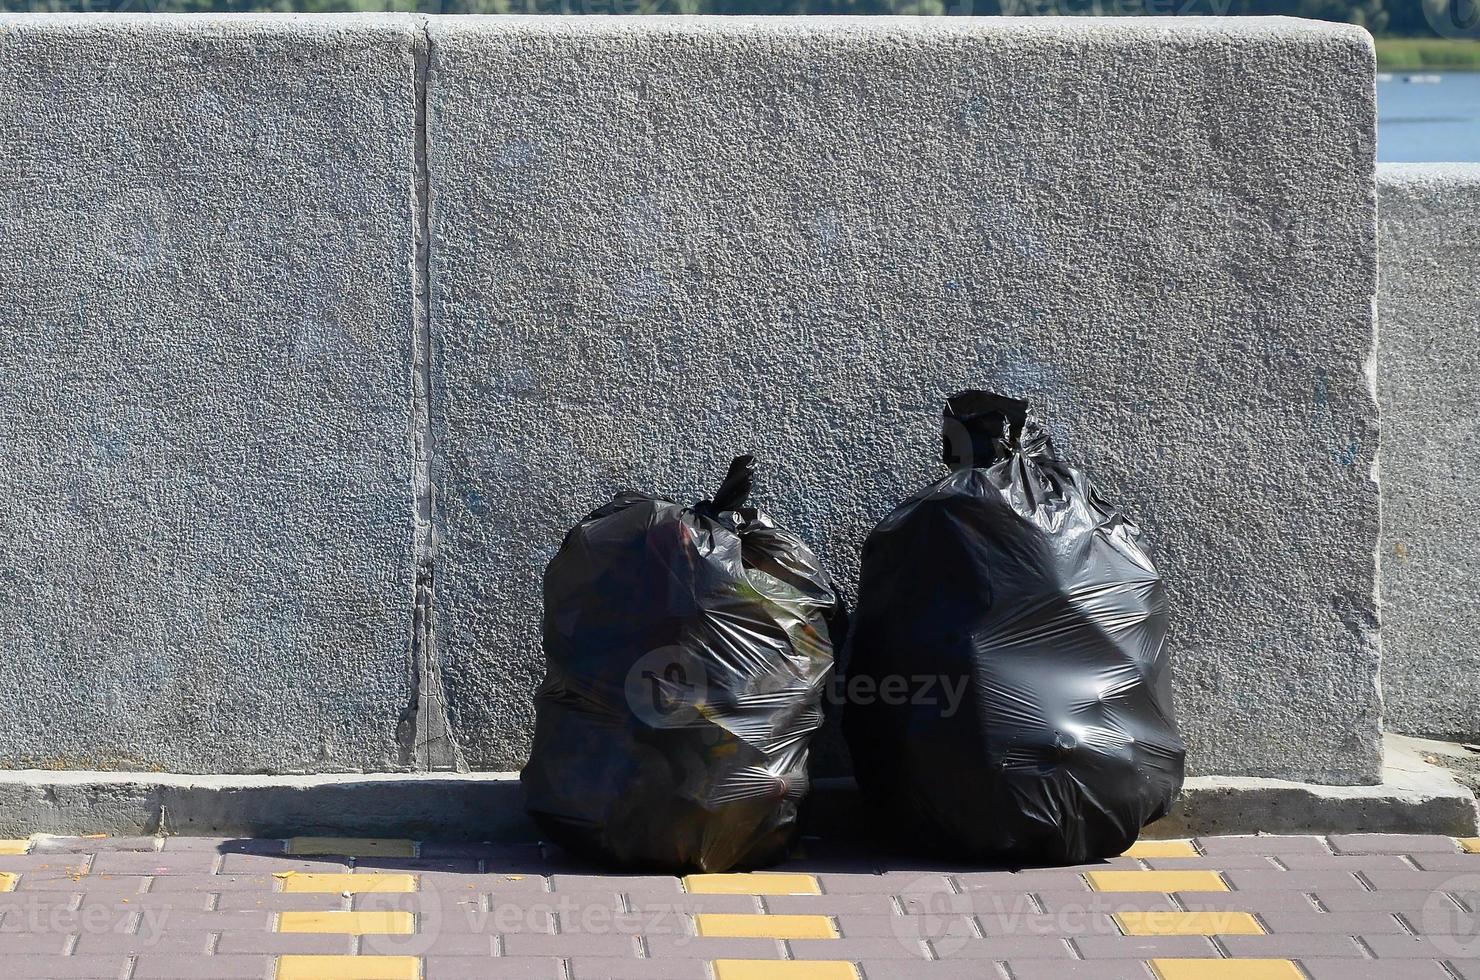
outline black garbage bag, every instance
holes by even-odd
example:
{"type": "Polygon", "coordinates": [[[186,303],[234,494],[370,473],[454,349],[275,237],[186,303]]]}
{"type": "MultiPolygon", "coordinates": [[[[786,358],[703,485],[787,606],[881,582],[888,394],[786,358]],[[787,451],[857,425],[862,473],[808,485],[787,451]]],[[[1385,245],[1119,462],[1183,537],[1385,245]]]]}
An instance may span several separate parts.
{"type": "Polygon", "coordinates": [[[953,472],[904,501],[872,531],[864,547],[859,594],[850,633],[844,730],[861,789],[893,836],[953,854],[1016,863],[1074,863],[1117,855],[1134,842],[1142,825],[1165,814],[1182,785],[1185,749],[1174,724],[1163,582],[1137,541],[1138,529],[1097,494],[1087,476],[1056,457],[1048,435],[1026,420],[1028,402],[967,390],[950,398],[945,411],[944,457],[953,472]]]}
{"type": "Polygon", "coordinates": [[[832,632],[841,622],[835,589],[807,545],[744,502],[750,494],[754,461],[746,455],[735,460],[714,499],[686,507],[666,499],[626,491],[573,527],[544,574],[544,635],[547,675],[536,696],[536,724],[531,756],[521,775],[529,811],[550,839],[577,853],[625,867],[711,871],[766,864],[782,858],[799,829],[798,808],[808,789],[807,760],[810,737],[822,722],[821,698],[833,664],[832,632]]]}

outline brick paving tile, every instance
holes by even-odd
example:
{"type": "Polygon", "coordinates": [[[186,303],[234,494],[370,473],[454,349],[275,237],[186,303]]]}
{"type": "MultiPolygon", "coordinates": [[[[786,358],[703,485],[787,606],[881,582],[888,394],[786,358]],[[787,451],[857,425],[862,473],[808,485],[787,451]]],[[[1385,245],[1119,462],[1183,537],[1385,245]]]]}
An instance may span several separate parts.
{"type": "Polygon", "coordinates": [[[1219,955],[1217,949],[1207,936],[1108,936],[1076,936],[1072,941],[1085,960],[1116,959],[1147,959],[1163,957],[1188,958],[1215,957],[1219,955]]]}
{"type": "MultiPolygon", "coordinates": [[[[1412,890],[1416,891],[1455,888],[1457,878],[1468,877],[1451,872],[1441,871],[1397,870],[1365,872],[1361,873],[1373,890],[1380,891],[1395,890],[1412,890]]],[[[1480,868],[1476,868],[1476,874],[1480,876],[1480,868]]]]}
{"type": "Polygon", "coordinates": [[[479,861],[471,859],[412,857],[377,857],[354,858],[355,872],[407,872],[450,873],[460,875],[481,875],[479,861]]]}
{"type": "Polygon", "coordinates": [[[547,935],[530,933],[526,934],[513,934],[502,937],[505,956],[620,956],[633,955],[635,948],[634,938],[627,936],[610,934],[604,935],[547,935]]]}
{"type": "Polygon", "coordinates": [[[1357,872],[1403,870],[1412,869],[1404,856],[1398,855],[1375,854],[1371,855],[1358,854],[1354,855],[1288,855],[1276,859],[1291,871],[1330,870],[1357,872]]]}
{"type": "Polygon", "coordinates": [[[231,853],[220,856],[220,873],[228,875],[239,874],[265,874],[270,875],[290,871],[305,873],[343,873],[349,870],[348,861],[331,857],[309,857],[246,853],[231,853]]]}
{"type": "MultiPolygon", "coordinates": [[[[996,872],[983,874],[967,873],[953,876],[962,889],[969,892],[979,890],[1016,892],[1090,890],[1080,872],[1067,870],[1059,871],[1036,870],[1013,873],[996,872]]],[[[1116,870],[1109,868],[1089,869],[1090,870],[1116,870]]],[[[1131,870],[1137,870],[1139,866],[1133,864],[1131,870]]]]}
{"type": "Polygon", "coordinates": [[[1409,856],[1413,863],[1421,870],[1466,873],[1480,875],[1480,855],[1465,853],[1417,853],[1409,856]]]}
{"type": "Polygon", "coordinates": [[[841,935],[847,938],[872,937],[902,937],[915,940],[936,938],[948,935],[976,936],[972,917],[964,914],[882,915],[867,915],[846,913],[834,916],[841,935]]]}
{"type": "MultiPolygon", "coordinates": [[[[346,909],[346,900],[335,894],[278,893],[264,890],[243,890],[220,893],[215,902],[215,910],[224,912],[244,910],[281,911],[319,911],[346,909]]],[[[134,898],[147,899],[168,899],[193,897],[183,893],[151,893],[134,898]]],[[[356,896],[356,900],[369,896],[356,896]]]]}
{"type": "Polygon", "coordinates": [[[1480,913],[1456,905],[1444,896],[1436,893],[1421,911],[1398,913],[1412,932],[1417,934],[1468,937],[1480,937],[1480,913]]]}
{"type": "MultiPolygon", "coordinates": [[[[361,939],[361,952],[382,955],[410,955],[433,954],[452,957],[477,957],[486,958],[498,954],[501,941],[506,942],[509,937],[500,938],[496,932],[467,932],[455,933],[443,932],[410,936],[366,936],[361,939]]],[[[545,955],[554,955],[545,950],[545,955]]]]}
{"type": "Polygon", "coordinates": [[[1447,957],[1444,961],[1462,980],[1480,980],[1480,957],[1466,958],[1447,957]]]}
{"type": "Polygon", "coordinates": [[[630,958],[625,959],[578,957],[569,960],[572,980],[706,980],[709,970],[703,960],[680,959],[630,958]]]}
{"type": "Polygon", "coordinates": [[[508,977],[523,980],[566,980],[562,959],[551,957],[490,958],[485,957],[431,955],[424,959],[424,980],[503,980],[508,977]]]}
{"type": "MultiPolygon", "coordinates": [[[[1118,911],[1129,911],[1174,910],[1178,907],[1170,896],[1159,892],[1107,893],[1039,891],[1033,894],[1033,898],[1048,914],[1106,914],[1118,911]]],[[[1198,898],[1202,899],[1213,893],[1198,893],[1198,898]]],[[[978,906],[977,911],[985,911],[978,906]]]]}
{"type": "Polygon", "coordinates": [[[280,839],[258,838],[169,837],[164,839],[163,852],[187,852],[208,851],[220,854],[235,853],[260,854],[284,854],[285,842],[280,839]]]}
{"type": "Polygon", "coordinates": [[[580,893],[610,889],[627,894],[654,895],[677,895],[683,891],[680,879],[673,876],[613,874],[609,875],[567,874],[554,874],[551,879],[552,891],[580,893]]]}
{"type": "Polygon", "coordinates": [[[148,890],[152,893],[175,892],[197,893],[239,891],[270,892],[274,890],[275,880],[271,874],[219,874],[207,876],[163,876],[153,879],[148,890]]]}
{"type": "Polygon", "coordinates": [[[1316,908],[1301,890],[1290,889],[1286,890],[1263,892],[1236,891],[1224,893],[1200,892],[1178,894],[1178,900],[1190,911],[1245,911],[1275,915],[1288,911],[1310,911],[1316,908]]]}
{"type": "Polygon", "coordinates": [[[38,955],[61,955],[65,953],[70,943],[70,937],[67,933],[49,932],[36,932],[34,933],[0,933],[0,957],[7,959],[12,956],[33,954],[38,955]]]}
{"type": "Polygon", "coordinates": [[[190,955],[145,953],[137,958],[131,980],[261,980],[269,975],[272,963],[272,957],[249,955],[190,955]]]}
{"type": "Polygon", "coordinates": [[[15,892],[72,892],[83,890],[95,893],[107,892],[118,893],[140,892],[146,882],[146,877],[138,875],[76,875],[39,873],[22,875],[15,887],[15,892]]]}
{"type": "Polygon", "coordinates": [[[226,954],[310,955],[345,954],[353,952],[355,944],[355,937],[343,934],[283,933],[260,931],[237,931],[221,933],[217,942],[216,952],[226,954]]]}
{"type": "MultiPolygon", "coordinates": [[[[650,956],[656,959],[785,959],[781,943],[774,939],[703,937],[674,934],[655,934],[643,936],[643,943],[650,956]]],[[[622,955],[618,952],[604,954],[598,950],[585,953],[589,956],[622,955]]],[[[629,952],[636,948],[632,940],[622,937],[628,945],[629,952]]],[[[565,955],[575,956],[582,955],[580,949],[565,955]]]]}
{"type": "Polygon", "coordinates": [[[1317,891],[1323,889],[1365,890],[1365,886],[1354,872],[1340,870],[1262,871],[1235,870],[1227,873],[1225,878],[1233,889],[1240,891],[1256,892],[1285,890],[1304,891],[1317,891]]]}
{"type": "Polygon", "coordinates": [[[1472,934],[1467,936],[1455,936],[1439,935],[1418,937],[1403,935],[1365,935],[1361,938],[1379,959],[1412,959],[1480,958],[1480,936],[1472,934]]]}
{"type": "MultiPolygon", "coordinates": [[[[929,961],[887,960],[865,960],[861,962],[863,974],[868,980],[998,980],[1003,976],[990,961],[982,960],[929,961]]],[[[1113,974],[1096,974],[1106,980],[1116,980],[1113,974]]],[[[1088,973],[1079,975],[1093,980],[1088,973]]],[[[1063,961],[1056,961],[1062,969],[1063,961]]]]}
{"type": "Polygon", "coordinates": [[[205,852],[180,852],[172,853],[150,852],[113,852],[96,855],[89,869],[91,874],[158,875],[201,875],[212,874],[218,861],[225,860],[221,855],[205,852]]]}
{"type": "Polygon", "coordinates": [[[180,932],[158,931],[145,927],[142,932],[135,934],[122,934],[115,932],[88,932],[77,935],[75,953],[79,955],[99,955],[125,953],[136,954],[155,953],[197,956],[208,953],[212,934],[203,932],[180,932]]]}
{"type": "Polygon", "coordinates": [[[11,980],[109,980],[115,980],[122,976],[129,960],[123,955],[67,956],[21,955],[6,957],[0,968],[0,974],[11,980]]]}
{"type": "Polygon", "coordinates": [[[1373,911],[1348,912],[1287,911],[1263,916],[1263,924],[1267,932],[1274,934],[1333,934],[1350,936],[1372,934],[1405,934],[1406,930],[1393,913],[1373,911]]]}
{"type": "Polygon", "coordinates": [[[1092,962],[1067,962],[1052,960],[1030,960],[1016,959],[1008,962],[1008,968],[1013,980],[1152,980],[1153,975],[1144,962],[1133,960],[1103,960],[1092,962]]]}
{"type": "Polygon", "coordinates": [[[1244,835],[1240,836],[1206,837],[1196,838],[1195,842],[1203,853],[1209,856],[1216,856],[1240,854],[1268,855],[1307,854],[1328,854],[1332,851],[1321,837],[1305,835],[1244,835]]]}
{"type": "Polygon", "coordinates": [[[1072,959],[1074,955],[1068,944],[1061,938],[1049,936],[1013,936],[1009,937],[988,937],[980,939],[960,939],[950,938],[932,943],[932,948],[937,958],[944,961],[963,960],[1007,960],[1015,958],[1028,959],[1072,959]]]}
{"type": "Polygon", "coordinates": [[[817,875],[823,893],[828,895],[843,894],[900,894],[905,892],[936,891],[948,892],[952,891],[944,875],[932,873],[918,873],[910,871],[902,871],[879,874],[858,874],[824,873],[817,875]]]}
{"type": "MultiPolygon", "coordinates": [[[[787,944],[794,960],[857,960],[866,958],[887,959],[926,959],[926,951],[919,941],[910,938],[880,937],[788,940],[787,944]]],[[[943,948],[953,949],[965,942],[982,942],[968,937],[948,937],[940,941],[943,948]]]]}
{"type": "Polygon", "coordinates": [[[1355,962],[1349,959],[1302,958],[1299,963],[1312,980],[1454,980],[1438,960],[1420,961],[1404,961],[1399,971],[1395,971],[1393,964],[1375,960],[1355,962]]]}
{"type": "Polygon", "coordinates": [[[1375,892],[1343,890],[1329,890],[1313,889],[1315,899],[1320,905],[1333,912],[1384,911],[1408,913],[1422,911],[1434,896],[1434,890],[1386,890],[1375,892]]]}
{"type": "Polygon", "coordinates": [[[1427,852],[1459,852],[1459,846],[1453,838],[1435,835],[1357,834],[1334,834],[1329,839],[1334,851],[1339,854],[1413,854],[1427,852]]]}
{"type": "Polygon", "coordinates": [[[1164,857],[1143,859],[1147,866],[1155,870],[1201,869],[1220,871],[1247,870],[1279,870],[1279,866],[1274,862],[1278,859],[1270,856],[1247,854],[1233,854],[1215,857],[1206,856],[1191,858],[1164,857]]]}
{"type": "MultiPolygon", "coordinates": [[[[760,912],[764,908],[776,913],[793,912],[803,913],[816,910],[816,906],[793,907],[786,904],[798,900],[815,903],[821,899],[817,896],[766,896],[763,901],[758,896],[713,894],[681,894],[672,896],[640,895],[627,896],[627,905],[634,911],[652,910],[670,913],[743,913],[760,912]]],[[[837,910],[847,906],[839,905],[846,897],[833,898],[827,908],[837,910]]],[[[870,901],[878,900],[888,904],[890,896],[868,897],[870,901]]]]}
{"type": "Polygon", "coordinates": [[[1338,958],[1347,957],[1361,959],[1365,955],[1361,946],[1352,937],[1339,935],[1306,934],[1302,935],[1243,935],[1219,937],[1219,941],[1233,958],[1296,958],[1305,957],[1338,958]]]}
{"type": "Polygon", "coordinates": [[[51,837],[41,836],[32,841],[32,854],[129,852],[134,851],[157,851],[161,846],[164,839],[153,837],[51,837]]]}

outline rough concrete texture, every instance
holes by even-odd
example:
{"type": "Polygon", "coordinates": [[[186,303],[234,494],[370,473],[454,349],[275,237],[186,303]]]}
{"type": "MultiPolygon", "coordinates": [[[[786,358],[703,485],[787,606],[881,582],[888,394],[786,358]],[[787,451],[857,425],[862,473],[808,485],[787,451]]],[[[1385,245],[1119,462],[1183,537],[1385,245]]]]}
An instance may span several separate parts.
{"type": "Polygon", "coordinates": [[[540,677],[540,575],[566,528],[623,486],[694,499],[709,493],[736,452],[759,456],[758,503],[809,539],[846,583],[866,532],[908,492],[940,474],[938,423],[942,396],[966,385],[1029,397],[1061,446],[1140,522],[1169,585],[1179,713],[1195,771],[1358,784],[1378,779],[1380,749],[1374,553],[1378,538],[1376,405],[1370,377],[1375,279],[1373,56],[1369,36],[1355,28],[1278,19],[442,19],[433,21],[428,97],[434,382],[439,534],[436,618],[454,724],[474,767],[516,768],[528,747],[531,691],[540,677]]]}
{"type": "MultiPolygon", "coordinates": [[[[537,839],[537,832],[525,813],[523,792],[516,773],[242,776],[26,771],[0,773],[0,835],[11,837],[40,832],[67,834],[85,833],[274,836],[309,834],[526,841],[537,839]]],[[[1475,797],[1446,770],[1452,761],[1441,744],[1390,736],[1382,783],[1368,786],[1334,786],[1245,777],[1191,777],[1171,815],[1147,828],[1142,836],[1160,838],[1204,834],[1383,832],[1475,835],[1477,825],[1475,797]]],[[[818,779],[808,800],[807,832],[831,838],[857,837],[861,831],[858,791],[851,777],[818,779]]]]}
{"type": "Polygon", "coordinates": [[[398,720],[411,702],[411,399],[416,45],[424,35],[413,19],[1,16],[0,30],[0,431],[6,435],[0,490],[0,766],[228,771],[384,768],[399,766],[398,720]]]}
{"type": "Polygon", "coordinates": [[[1394,164],[1378,168],[1381,231],[1378,376],[1383,428],[1382,478],[1383,538],[1380,554],[1387,726],[1393,731],[1468,741],[1480,739],[1480,605],[1475,598],[1480,568],[1480,401],[1475,398],[1475,381],[1480,372],[1480,347],[1475,344],[1480,302],[1474,275],[1480,266],[1480,164],[1394,164]]]}
{"type": "Polygon", "coordinates": [[[143,834],[287,836],[297,834],[401,835],[500,840],[533,840],[536,832],[525,813],[517,773],[436,774],[427,773],[285,776],[145,774],[138,773],[15,771],[0,773],[0,833],[82,833],[143,834]]]}

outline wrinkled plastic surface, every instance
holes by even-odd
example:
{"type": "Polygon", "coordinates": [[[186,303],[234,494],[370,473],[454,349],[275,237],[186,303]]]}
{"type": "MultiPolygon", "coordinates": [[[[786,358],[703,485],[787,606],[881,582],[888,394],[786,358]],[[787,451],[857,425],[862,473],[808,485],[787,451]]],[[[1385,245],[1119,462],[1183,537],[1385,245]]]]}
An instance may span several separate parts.
{"type": "Polygon", "coordinates": [[[859,594],[849,641],[848,690],[855,692],[862,677],[877,687],[887,676],[911,677],[909,698],[849,698],[842,724],[863,793],[898,838],[952,853],[1019,863],[1072,863],[1118,855],[1135,840],[1142,825],[1165,814],[1182,785],[1185,749],[1174,725],[1163,582],[1137,540],[1137,528],[1096,493],[1087,475],[1056,457],[1048,435],[1026,420],[1027,403],[971,390],[950,398],[945,412],[944,455],[952,473],[910,497],[874,529],[864,547],[859,594]]]}
{"type": "Polygon", "coordinates": [[[544,576],[544,645],[548,673],[536,696],[536,726],[531,758],[521,774],[530,812],[544,832],[567,849],[620,866],[710,871],[767,864],[783,857],[799,828],[797,808],[808,790],[808,742],[822,720],[821,700],[834,661],[830,626],[840,615],[835,587],[802,540],[744,503],[750,492],[752,460],[739,457],[713,500],[686,507],[667,499],[624,492],[571,529],[544,576]]]}

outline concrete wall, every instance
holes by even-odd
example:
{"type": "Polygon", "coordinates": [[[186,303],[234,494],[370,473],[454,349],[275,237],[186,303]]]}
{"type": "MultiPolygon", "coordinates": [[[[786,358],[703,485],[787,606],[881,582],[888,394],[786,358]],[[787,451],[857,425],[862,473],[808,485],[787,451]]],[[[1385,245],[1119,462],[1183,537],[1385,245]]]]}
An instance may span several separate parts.
{"type": "Polygon", "coordinates": [[[0,476],[1,764],[234,771],[455,765],[457,751],[433,751],[444,684],[462,757],[475,768],[515,768],[527,747],[530,693],[539,675],[539,576],[565,529],[621,485],[704,496],[739,450],[761,457],[760,503],[810,538],[846,582],[863,536],[901,496],[936,473],[939,399],[961,385],[996,386],[1032,398],[1064,447],[1140,520],[1171,588],[1179,707],[1196,771],[1369,782],[1378,770],[1376,409],[1369,373],[1374,283],[1373,65],[1362,31],[1287,20],[640,20],[513,18],[9,18],[0,19],[3,221],[0,243],[0,421],[17,461],[0,476]]]}
{"type": "Polygon", "coordinates": [[[1403,164],[1378,168],[1381,238],[1379,315],[1381,340],[1378,373],[1383,426],[1383,539],[1380,553],[1387,725],[1394,731],[1467,741],[1480,737],[1480,472],[1475,467],[1480,455],[1480,288],[1480,164],[1403,164]]]}
{"type": "Polygon", "coordinates": [[[266,771],[396,767],[403,755],[396,724],[412,700],[412,404],[415,46],[422,34],[413,20],[3,16],[0,20],[0,415],[6,462],[0,475],[0,765],[12,767],[266,771]]]}
{"type": "Polygon", "coordinates": [[[699,498],[742,449],[760,458],[760,503],[814,542],[834,570],[851,583],[862,538],[901,497],[936,474],[940,399],[960,386],[996,386],[1031,398],[1060,441],[1142,524],[1169,585],[1179,707],[1195,770],[1359,783],[1376,778],[1379,752],[1374,553],[1378,524],[1376,404],[1366,367],[1374,342],[1373,62],[1369,37],[1357,29],[1287,21],[449,19],[432,21],[428,108],[438,507],[437,631],[454,728],[475,766],[515,767],[527,743],[530,692],[539,676],[539,573],[569,525],[622,485],[699,498]]]}

